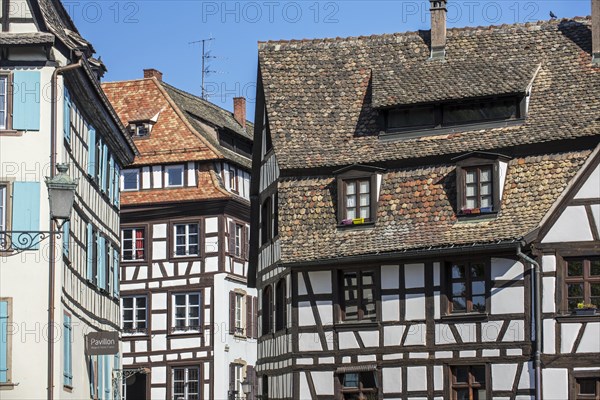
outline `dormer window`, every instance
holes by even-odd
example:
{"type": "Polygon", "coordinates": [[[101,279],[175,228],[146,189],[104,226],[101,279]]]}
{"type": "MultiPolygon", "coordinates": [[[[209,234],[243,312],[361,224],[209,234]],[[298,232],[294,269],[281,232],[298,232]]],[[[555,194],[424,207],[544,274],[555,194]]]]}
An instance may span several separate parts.
{"type": "Polygon", "coordinates": [[[184,186],[184,169],[185,171],[184,165],[170,165],[165,167],[165,171],[166,177],[165,181],[167,187],[180,187],[184,186]]]}
{"type": "Polygon", "coordinates": [[[337,176],[338,198],[338,220],[339,226],[350,226],[374,223],[376,218],[376,210],[379,188],[379,176],[377,173],[382,169],[366,166],[354,165],[335,172],[337,176]]]}
{"type": "Polygon", "coordinates": [[[491,127],[499,124],[502,126],[508,123],[517,123],[525,117],[526,111],[526,101],[524,96],[504,96],[500,97],[471,100],[405,107],[392,108],[384,112],[385,128],[386,134],[409,133],[420,133],[431,134],[432,129],[436,133],[441,133],[439,130],[453,132],[459,130],[477,129],[491,127]]]}
{"type": "Polygon", "coordinates": [[[149,136],[155,121],[149,120],[143,121],[134,121],[129,124],[129,130],[133,138],[143,138],[149,136]]]}
{"type": "Polygon", "coordinates": [[[457,205],[459,215],[476,215],[496,213],[500,210],[503,186],[507,168],[507,158],[498,154],[482,153],[471,153],[464,156],[457,158],[457,167],[456,171],[457,175],[457,205]]]}

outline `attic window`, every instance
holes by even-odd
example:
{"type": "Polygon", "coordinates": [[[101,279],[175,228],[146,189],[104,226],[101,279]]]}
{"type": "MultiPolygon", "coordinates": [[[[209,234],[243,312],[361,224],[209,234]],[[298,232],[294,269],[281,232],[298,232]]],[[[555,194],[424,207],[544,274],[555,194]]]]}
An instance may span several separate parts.
{"type": "Polygon", "coordinates": [[[148,137],[155,122],[149,121],[144,121],[142,122],[134,122],[130,123],[129,128],[131,135],[136,138],[148,137]]]}
{"type": "Polygon", "coordinates": [[[388,110],[384,113],[386,133],[399,133],[445,129],[453,131],[462,126],[466,129],[493,126],[498,123],[504,124],[508,121],[518,121],[524,118],[526,113],[526,102],[524,96],[502,96],[504,97],[488,98],[458,102],[423,105],[408,107],[401,107],[388,110]]]}
{"type": "Polygon", "coordinates": [[[472,153],[459,158],[456,169],[457,177],[457,196],[458,214],[464,216],[478,215],[495,213],[500,210],[503,184],[506,175],[507,165],[507,158],[499,155],[480,153],[472,153]]]}
{"type": "Polygon", "coordinates": [[[353,226],[374,223],[376,219],[377,204],[378,198],[378,181],[377,168],[361,166],[351,166],[336,172],[337,178],[338,200],[338,222],[341,227],[353,226]]]}

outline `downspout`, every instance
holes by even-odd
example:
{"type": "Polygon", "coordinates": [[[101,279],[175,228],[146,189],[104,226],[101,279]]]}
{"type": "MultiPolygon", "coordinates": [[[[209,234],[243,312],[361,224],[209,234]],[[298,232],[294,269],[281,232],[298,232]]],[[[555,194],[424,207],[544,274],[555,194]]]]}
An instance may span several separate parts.
{"type": "MultiPolygon", "coordinates": [[[[55,295],[54,288],[55,284],[56,254],[56,238],[52,233],[49,239],[49,297],[48,301],[49,305],[48,312],[48,365],[47,388],[47,400],[53,400],[54,378],[54,325],[55,295]]],[[[83,67],[82,52],[75,51],[75,56],[80,59],[76,64],[72,64],[62,67],[56,68],[53,72],[51,80],[51,128],[50,179],[55,176],[57,144],[56,143],[56,135],[58,131],[57,122],[57,111],[58,75],[70,70],[83,67]]],[[[55,227],[54,221],[50,215],[49,225],[53,231],[55,227]]]]}
{"type": "Polygon", "coordinates": [[[542,400],[542,376],[541,361],[542,327],[542,315],[541,274],[541,269],[539,263],[521,251],[521,245],[519,244],[517,251],[517,256],[533,266],[534,275],[533,284],[533,293],[534,307],[533,307],[535,326],[535,343],[534,358],[535,380],[535,396],[536,400],[542,400]]]}

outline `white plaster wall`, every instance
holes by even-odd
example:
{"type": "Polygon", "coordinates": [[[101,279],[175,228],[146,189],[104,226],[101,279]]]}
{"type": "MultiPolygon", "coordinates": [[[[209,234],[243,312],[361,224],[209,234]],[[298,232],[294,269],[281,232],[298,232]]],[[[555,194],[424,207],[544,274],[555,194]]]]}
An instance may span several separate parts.
{"type": "Polygon", "coordinates": [[[319,397],[320,396],[334,395],[334,375],[329,371],[314,371],[311,373],[316,393],[319,397]]]}
{"type": "Polygon", "coordinates": [[[399,289],[399,265],[383,265],[381,268],[381,287],[383,290],[390,289],[399,289]]]}
{"type": "Polygon", "coordinates": [[[332,294],[332,280],[330,271],[312,271],[307,273],[308,274],[314,294],[332,294]]]}
{"type": "Polygon", "coordinates": [[[424,366],[420,366],[416,367],[407,367],[407,391],[422,391],[427,390],[427,368],[424,366]]]}
{"type": "Polygon", "coordinates": [[[552,277],[542,277],[542,313],[555,313],[555,292],[556,278],[552,277]]]}
{"type": "Polygon", "coordinates": [[[600,166],[596,166],[596,167],[589,177],[575,196],[575,199],[596,199],[600,198],[600,166]]]}
{"type": "Polygon", "coordinates": [[[511,390],[515,377],[518,365],[516,364],[491,364],[492,382],[492,386],[493,390],[511,390]]]}
{"type": "Polygon", "coordinates": [[[545,354],[556,354],[555,343],[555,325],[556,323],[554,319],[543,319],[543,345],[542,352],[545,354]]]}
{"type": "Polygon", "coordinates": [[[545,400],[563,400],[568,399],[568,373],[567,369],[553,369],[547,368],[542,370],[542,379],[543,383],[542,390],[543,390],[542,395],[545,400]]]}
{"type": "Polygon", "coordinates": [[[563,212],[541,242],[544,243],[569,242],[580,241],[590,241],[593,239],[588,220],[586,211],[584,206],[568,206],[563,212]]]}
{"type": "Polygon", "coordinates": [[[581,325],[580,323],[566,323],[561,325],[561,353],[570,353],[577,336],[580,329],[581,325]]]}
{"type": "Polygon", "coordinates": [[[600,323],[596,322],[589,322],[586,327],[579,346],[576,353],[600,353],[600,323]]]}
{"type": "Polygon", "coordinates": [[[152,170],[153,188],[159,189],[162,188],[162,167],[160,166],[154,166],[153,165],[152,170]]]}
{"type": "Polygon", "coordinates": [[[382,368],[383,393],[398,393],[402,392],[402,368],[382,368]]]}
{"type": "Polygon", "coordinates": [[[424,282],[424,264],[420,263],[415,264],[404,264],[405,278],[405,288],[423,288],[425,283],[424,282]]]}
{"type": "Polygon", "coordinates": [[[384,295],[381,299],[382,317],[382,321],[386,322],[387,321],[399,321],[400,315],[400,301],[398,295],[384,295]]]}
{"type": "Polygon", "coordinates": [[[497,314],[522,313],[524,312],[524,287],[506,287],[504,288],[491,288],[491,314],[497,314]]]}
{"type": "Polygon", "coordinates": [[[425,294],[407,294],[405,300],[405,321],[420,320],[425,320],[425,294]]]}
{"type": "Polygon", "coordinates": [[[522,280],[523,278],[524,267],[521,262],[509,259],[497,258],[491,258],[491,280],[522,280]]]}
{"type": "Polygon", "coordinates": [[[424,346],[426,343],[426,324],[416,324],[411,326],[410,325],[404,344],[407,346],[424,346]]]}

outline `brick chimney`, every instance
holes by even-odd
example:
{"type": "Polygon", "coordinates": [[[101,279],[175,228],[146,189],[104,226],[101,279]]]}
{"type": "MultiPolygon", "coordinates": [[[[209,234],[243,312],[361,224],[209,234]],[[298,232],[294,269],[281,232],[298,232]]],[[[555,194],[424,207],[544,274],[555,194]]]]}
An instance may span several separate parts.
{"type": "Polygon", "coordinates": [[[234,100],[234,117],[237,122],[244,128],[246,127],[246,98],[244,97],[236,97],[232,100],[234,100]]]}
{"type": "Polygon", "coordinates": [[[447,15],[446,0],[430,0],[431,26],[431,59],[436,59],[443,60],[445,55],[446,39],[446,21],[447,15]]]}
{"type": "Polygon", "coordinates": [[[600,67],[600,0],[592,0],[592,64],[600,67]]]}
{"type": "Polygon", "coordinates": [[[162,81],[163,74],[159,70],[153,69],[144,69],[143,71],[145,79],[154,77],[155,78],[159,81],[162,81]]]}

